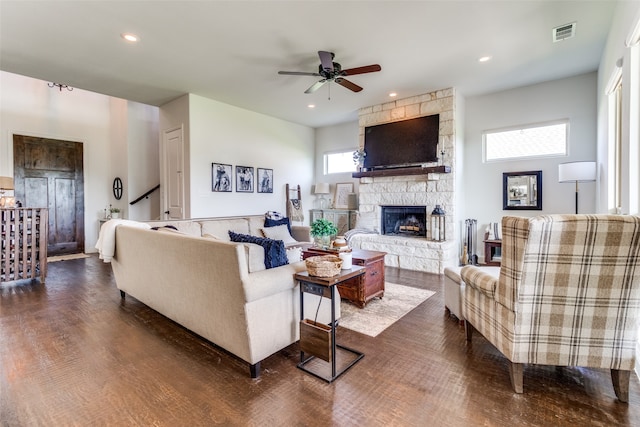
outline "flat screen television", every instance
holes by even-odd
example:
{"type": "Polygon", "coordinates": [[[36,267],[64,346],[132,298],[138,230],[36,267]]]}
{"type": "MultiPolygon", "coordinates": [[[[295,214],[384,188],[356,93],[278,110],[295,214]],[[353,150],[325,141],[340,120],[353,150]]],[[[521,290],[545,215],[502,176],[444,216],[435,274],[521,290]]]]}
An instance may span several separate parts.
{"type": "Polygon", "coordinates": [[[365,127],[364,133],[365,141],[364,146],[366,154],[364,161],[364,167],[368,170],[387,168],[416,166],[426,163],[438,161],[439,114],[373,126],[365,127]]]}

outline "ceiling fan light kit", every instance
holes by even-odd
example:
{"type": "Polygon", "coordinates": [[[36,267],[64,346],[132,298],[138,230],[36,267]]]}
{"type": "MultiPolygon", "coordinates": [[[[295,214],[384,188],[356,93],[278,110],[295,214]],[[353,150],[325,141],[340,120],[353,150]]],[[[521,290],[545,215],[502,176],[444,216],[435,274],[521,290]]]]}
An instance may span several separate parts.
{"type": "Polygon", "coordinates": [[[356,84],[344,78],[345,76],[349,76],[381,71],[381,66],[376,64],[347,69],[342,69],[341,63],[333,62],[335,56],[334,53],[325,51],[318,51],[318,55],[321,63],[318,67],[318,72],[280,71],[277,74],[284,75],[294,75],[323,77],[304,92],[308,94],[315,92],[327,82],[334,82],[354,92],[359,92],[364,89],[356,84]]]}

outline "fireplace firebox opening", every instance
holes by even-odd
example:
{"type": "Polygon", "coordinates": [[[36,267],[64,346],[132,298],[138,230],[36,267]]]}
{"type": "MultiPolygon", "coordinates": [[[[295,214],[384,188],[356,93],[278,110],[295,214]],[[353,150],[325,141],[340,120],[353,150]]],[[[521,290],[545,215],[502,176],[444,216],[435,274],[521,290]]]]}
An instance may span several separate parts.
{"type": "Polygon", "coordinates": [[[384,235],[389,235],[413,237],[422,237],[426,238],[427,234],[427,215],[426,206],[381,206],[381,233],[384,235]]]}

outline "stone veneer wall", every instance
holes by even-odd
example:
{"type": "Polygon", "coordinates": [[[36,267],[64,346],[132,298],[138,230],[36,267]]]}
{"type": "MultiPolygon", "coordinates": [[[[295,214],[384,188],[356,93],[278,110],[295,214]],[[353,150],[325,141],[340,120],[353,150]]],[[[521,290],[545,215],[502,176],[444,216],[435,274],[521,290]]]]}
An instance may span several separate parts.
{"type": "MultiPolygon", "coordinates": [[[[420,175],[360,178],[359,189],[359,213],[358,228],[380,231],[381,213],[380,205],[426,205],[428,215],[438,203],[446,212],[447,241],[441,243],[419,238],[366,235],[360,235],[350,241],[353,247],[389,252],[385,259],[386,265],[416,270],[442,274],[445,266],[457,263],[457,241],[458,231],[455,226],[456,213],[454,200],[455,178],[455,96],[454,87],[425,94],[364,108],[359,111],[359,145],[364,148],[364,127],[435,114],[439,114],[439,163],[431,163],[426,166],[446,165],[451,167],[451,173],[446,174],[434,173],[420,175]]],[[[430,237],[430,223],[427,236],[430,237]]]]}

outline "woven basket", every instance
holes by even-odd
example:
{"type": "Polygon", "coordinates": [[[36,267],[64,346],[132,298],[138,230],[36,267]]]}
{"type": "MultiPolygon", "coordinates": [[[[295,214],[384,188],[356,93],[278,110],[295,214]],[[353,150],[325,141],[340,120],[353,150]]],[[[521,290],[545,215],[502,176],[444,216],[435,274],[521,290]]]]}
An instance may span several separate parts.
{"type": "Polygon", "coordinates": [[[340,273],[342,262],[341,258],[331,255],[326,255],[322,256],[316,256],[310,257],[305,260],[307,270],[310,276],[323,277],[331,277],[340,273]]]}

